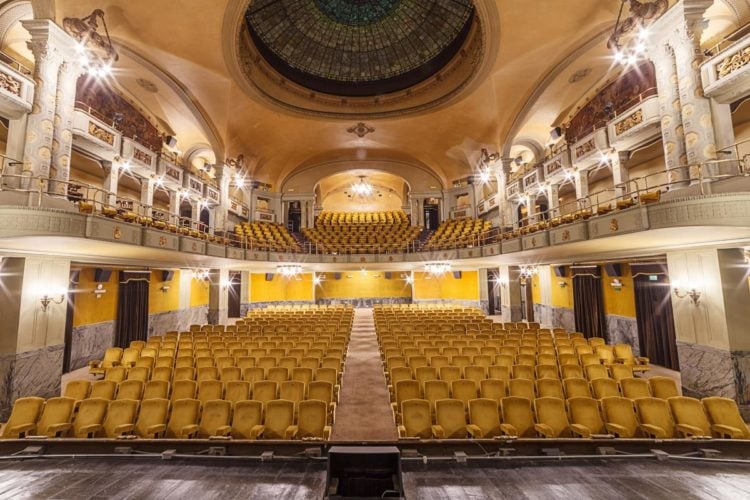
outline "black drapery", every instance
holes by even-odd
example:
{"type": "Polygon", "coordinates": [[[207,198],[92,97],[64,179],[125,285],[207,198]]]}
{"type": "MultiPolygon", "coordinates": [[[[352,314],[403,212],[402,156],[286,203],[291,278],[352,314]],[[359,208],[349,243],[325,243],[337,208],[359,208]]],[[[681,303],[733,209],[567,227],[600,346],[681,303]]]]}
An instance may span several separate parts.
{"type": "Polygon", "coordinates": [[[586,338],[596,337],[607,338],[601,283],[600,277],[589,274],[574,274],[573,281],[574,312],[576,331],[583,333],[586,338]]]}
{"type": "Polygon", "coordinates": [[[117,319],[115,341],[115,347],[128,347],[132,340],[147,340],[148,324],[149,283],[150,273],[122,271],[120,276],[117,319]]]}
{"type": "Polygon", "coordinates": [[[657,364],[675,370],[679,370],[679,365],[672,306],[670,295],[670,288],[664,275],[639,275],[634,278],[634,289],[640,354],[649,358],[651,363],[657,364]],[[656,280],[651,276],[656,276],[656,280]]]}

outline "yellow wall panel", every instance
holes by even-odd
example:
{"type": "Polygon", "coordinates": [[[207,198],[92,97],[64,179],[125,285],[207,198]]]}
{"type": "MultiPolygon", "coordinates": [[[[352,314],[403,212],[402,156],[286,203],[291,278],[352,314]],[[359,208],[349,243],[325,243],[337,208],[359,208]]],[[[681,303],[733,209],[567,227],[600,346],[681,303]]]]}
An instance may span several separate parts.
{"type": "Polygon", "coordinates": [[[401,273],[393,272],[392,279],[385,279],[385,273],[372,271],[364,273],[357,271],[341,272],[341,279],[336,280],[333,273],[321,273],[321,282],[316,291],[318,298],[409,298],[413,297],[411,287],[401,277],[401,273]]]}
{"type": "Polygon", "coordinates": [[[165,292],[160,289],[166,284],[162,281],[162,271],[151,271],[149,287],[149,314],[154,314],[164,312],[179,310],[179,289],[180,271],[175,271],[173,280],[165,285],[171,287],[165,292]]]}
{"type": "Polygon", "coordinates": [[[636,318],[633,280],[630,266],[622,264],[623,274],[619,279],[623,286],[620,289],[610,286],[614,279],[607,276],[606,272],[603,271],[602,279],[604,310],[606,314],[610,314],[636,318]]]}
{"type": "Polygon", "coordinates": [[[310,301],[314,301],[313,290],[313,277],[312,273],[304,273],[292,278],[288,278],[274,272],[272,281],[266,281],[265,274],[251,274],[250,293],[250,302],[310,301]]]}
{"type": "Polygon", "coordinates": [[[463,271],[460,279],[454,278],[453,273],[447,273],[441,276],[432,276],[427,273],[419,272],[414,272],[414,298],[420,300],[438,299],[459,300],[479,300],[478,271],[463,271]]]}
{"type": "Polygon", "coordinates": [[[209,285],[207,281],[194,278],[191,281],[190,307],[195,307],[207,305],[209,304],[209,285]]]}
{"type": "Polygon", "coordinates": [[[534,274],[531,281],[532,287],[532,304],[541,304],[542,302],[540,283],[540,278],[538,274],[534,274]]]}
{"type": "Polygon", "coordinates": [[[552,306],[556,307],[573,308],[574,304],[573,297],[573,287],[572,278],[568,277],[559,277],[554,274],[554,266],[550,266],[549,268],[551,283],[551,292],[552,306]],[[565,283],[564,287],[560,286],[560,283],[565,283]]]}
{"type": "Polygon", "coordinates": [[[73,327],[116,320],[119,288],[117,271],[113,271],[109,281],[103,284],[103,289],[107,291],[97,299],[93,292],[97,285],[94,279],[95,268],[83,268],[80,273],[78,286],[74,295],[74,306],[73,327]]]}

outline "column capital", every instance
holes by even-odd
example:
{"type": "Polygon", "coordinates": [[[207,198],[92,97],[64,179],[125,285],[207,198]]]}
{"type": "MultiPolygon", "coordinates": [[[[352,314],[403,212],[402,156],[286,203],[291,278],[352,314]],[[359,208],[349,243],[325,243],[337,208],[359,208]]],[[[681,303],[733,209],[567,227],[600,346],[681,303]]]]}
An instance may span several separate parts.
{"type": "Polygon", "coordinates": [[[43,57],[52,50],[62,59],[68,61],[76,61],[76,41],[70,36],[59,26],[52,21],[47,19],[21,20],[22,25],[31,34],[31,41],[27,44],[37,58],[37,52],[43,57]]]}

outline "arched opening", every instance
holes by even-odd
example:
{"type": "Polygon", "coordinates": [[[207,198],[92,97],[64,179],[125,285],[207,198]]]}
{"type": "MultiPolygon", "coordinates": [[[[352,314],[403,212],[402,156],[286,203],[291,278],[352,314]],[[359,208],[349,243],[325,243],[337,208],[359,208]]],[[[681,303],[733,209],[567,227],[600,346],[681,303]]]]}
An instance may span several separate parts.
{"type": "Polygon", "coordinates": [[[409,187],[405,179],[399,176],[385,172],[372,169],[356,169],[332,175],[321,180],[317,186],[320,192],[319,202],[323,211],[344,212],[363,212],[396,211],[401,210],[406,203],[402,197],[404,193],[409,194],[409,187]]]}
{"type": "Polygon", "coordinates": [[[180,222],[180,226],[190,227],[190,221],[192,217],[192,207],[188,199],[183,199],[180,204],[179,210],[180,222]]]}

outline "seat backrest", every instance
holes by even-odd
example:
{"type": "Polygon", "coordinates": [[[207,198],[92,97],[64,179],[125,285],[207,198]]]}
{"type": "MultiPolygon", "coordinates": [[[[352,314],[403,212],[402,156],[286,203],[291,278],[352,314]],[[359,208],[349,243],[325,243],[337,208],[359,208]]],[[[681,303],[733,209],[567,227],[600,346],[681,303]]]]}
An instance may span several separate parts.
{"type": "Polygon", "coordinates": [[[153,426],[166,424],[169,411],[169,407],[170,403],[168,399],[164,398],[154,398],[142,400],[140,409],[135,426],[135,434],[141,438],[155,437],[149,432],[149,428],[153,426]]]}
{"type": "Polygon", "coordinates": [[[561,382],[556,379],[540,379],[536,381],[537,397],[552,397],[560,399],[565,399],[561,382]]]}
{"type": "Polygon", "coordinates": [[[750,430],[740,414],[736,401],[732,399],[720,397],[706,397],[701,400],[712,424],[727,426],[736,430],[737,434],[741,436],[745,439],[750,439],[750,430]]]}
{"type": "MultiPolygon", "coordinates": [[[[617,434],[622,438],[631,438],[635,437],[639,434],[638,425],[638,421],[634,405],[632,400],[622,397],[609,397],[601,400],[603,416],[606,424],[614,424],[621,430],[617,434]]],[[[612,428],[607,430],[612,432],[612,428]]]]}
{"type": "Polygon", "coordinates": [[[527,399],[532,402],[536,397],[534,389],[534,385],[532,381],[527,379],[520,379],[514,378],[509,381],[508,387],[510,396],[517,397],[522,397],[527,399]]]}
{"type": "Polygon", "coordinates": [[[277,399],[278,385],[275,381],[255,381],[252,386],[252,399],[265,403],[277,399]]]}
{"type": "Polygon", "coordinates": [[[443,439],[465,439],[467,434],[466,423],[466,408],[463,401],[456,399],[444,399],[436,402],[436,416],[435,418],[436,424],[442,427],[444,434],[443,439]]]}
{"type": "Polygon", "coordinates": [[[77,401],[80,401],[87,398],[89,394],[91,387],[91,382],[87,380],[74,380],[69,382],[66,386],[63,396],[71,398],[77,401]]]}
{"type": "Polygon", "coordinates": [[[588,429],[591,434],[604,434],[605,430],[598,403],[595,399],[586,397],[575,397],[567,400],[568,410],[571,423],[584,426],[588,429]]]}
{"type": "Polygon", "coordinates": [[[176,401],[180,399],[193,399],[196,397],[197,391],[198,386],[196,381],[190,380],[180,380],[174,382],[172,390],[171,399],[172,401],[176,401]]]}
{"type": "Polygon", "coordinates": [[[570,378],[564,380],[563,383],[565,394],[567,398],[581,397],[590,398],[592,395],[589,383],[584,378],[570,378]]]}
{"type": "Polygon", "coordinates": [[[485,366],[477,365],[472,365],[464,367],[464,377],[465,379],[474,381],[478,384],[483,380],[487,378],[487,370],[485,366]]]}
{"type": "Polygon", "coordinates": [[[195,380],[196,376],[195,368],[191,367],[185,366],[183,367],[175,368],[173,376],[173,382],[184,380],[195,380]]]}
{"type": "Polygon", "coordinates": [[[661,399],[668,399],[668,398],[680,396],[676,381],[670,377],[656,376],[648,379],[653,397],[661,399]]]}
{"type": "Polygon", "coordinates": [[[108,400],[108,401],[114,399],[117,387],[117,383],[113,381],[109,380],[100,380],[93,383],[89,394],[89,398],[98,398],[108,400]]]}
{"type": "Polygon", "coordinates": [[[128,424],[134,424],[136,418],[139,402],[134,400],[125,399],[115,400],[110,402],[108,408],[101,432],[101,437],[112,438],[116,438],[120,433],[116,429],[120,426],[128,424]]]}
{"type": "Polygon", "coordinates": [[[636,399],[644,397],[652,397],[651,389],[648,380],[641,378],[624,378],[619,381],[623,397],[631,399],[636,399]]]}
{"type": "Polygon", "coordinates": [[[700,434],[690,434],[710,437],[712,436],[711,425],[703,405],[700,400],[693,398],[679,396],[669,398],[668,402],[674,419],[677,425],[686,425],[701,430],[700,434]]]}
{"type": "Polygon", "coordinates": [[[142,396],[144,383],[140,380],[126,380],[118,384],[117,396],[116,399],[123,399],[140,400],[142,396]]]}
{"type": "Polygon", "coordinates": [[[262,381],[264,378],[264,369],[260,367],[249,367],[243,369],[243,374],[242,376],[243,380],[250,382],[252,384],[258,381],[262,381]]]}
{"type": "Polygon", "coordinates": [[[502,398],[506,397],[506,380],[493,379],[491,378],[480,381],[480,394],[481,398],[494,400],[497,404],[500,402],[502,398]]]}
{"type": "Polygon", "coordinates": [[[580,365],[574,364],[562,364],[560,368],[561,374],[563,379],[576,378],[584,378],[583,370],[580,365]]]}
{"type": "Polygon", "coordinates": [[[199,438],[208,438],[219,434],[218,430],[222,427],[229,426],[231,415],[231,402],[223,400],[211,400],[206,402],[202,405],[202,409],[197,436],[199,438]]]}
{"type": "Polygon", "coordinates": [[[478,384],[473,380],[468,380],[465,379],[461,380],[454,380],[451,384],[451,391],[452,399],[459,400],[467,407],[469,401],[478,397],[478,384]]]}
{"type": "Polygon", "coordinates": [[[634,378],[633,369],[631,365],[614,364],[610,366],[610,371],[612,378],[618,381],[628,378],[634,378]]]}
{"type": "Polygon", "coordinates": [[[169,382],[161,380],[151,380],[145,384],[142,400],[153,399],[168,399],[169,395],[169,390],[170,386],[169,382]]]}
{"type": "Polygon", "coordinates": [[[305,385],[303,382],[291,380],[293,381],[284,381],[279,384],[279,399],[291,401],[296,405],[304,399],[305,391],[305,385]]]}
{"type": "Polygon", "coordinates": [[[158,367],[154,368],[151,376],[151,380],[170,382],[172,378],[173,369],[170,367],[163,366],[165,367],[158,367]]]}
{"type": "Polygon", "coordinates": [[[396,383],[395,390],[396,402],[399,404],[404,401],[410,399],[420,399],[421,397],[419,381],[414,380],[403,380],[396,383]]]}
{"type": "Polygon", "coordinates": [[[610,397],[616,397],[620,396],[619,389],[616,381],[608,378],[601,378],[590,381],[593,394],[596,399],[600,399],[610,397]]]}
{"type": "Polygon", "coordinates": [[[456,380],[461,380],[461,368],[457,366],[444,366],[439,369],[439,373],[440,379],[450,383],[456,380]]]}
{"type": "Polygon", "coordinates": [[[332,368],[322,368],[322,367],[315,370],[314,377],[314,381],[322,381],[327,382],[335,386],[338,384],[338,373],[336,369],[332,368]]]}
{"type": "Polygon", "coordinates": [[[199,382],[198,387],[198,400],[203,404],[211,400],[219,400],[223,399],[223,383],[217,380],[204,380],[199,382]]]}
{"type": "Polygon", "coordinates": [[[282,367],[272,367],[267,370],[267,374],[266,379],[271,381],[280,382],[289,380],[289,369],[282,367]]]}
{"type": "Polygon", "coordinates": [[[109,401],[101,398],[91,398],[81,401],[76,412],[72,428],[70,432],[70,436],[76,438],[85,438],[94,433],[86,429],[90,426],[100,425],[103,423],[109,403],[109,401]]]}
{"type": "Polygon", "coordinates": [[[534,402],[534,409],[537,423],[547,425],[552,431],[552,436],[546,436],[555,438],[569,436],[569,422],[565,406],[565,401],[558,398],[547,397],[537,398],[534,402]]]}
{"type": "Polygon", "coordinates": [[[21,434],[26,434],[17,430],[17,427],[30,424],[35,424],[38,420],[44,406],[45,399],[37,397],[24,397],[16,400],[13,406],[10,417],[3,429],[2,438],[7,439],[19,438],[21,434]]]}
{"type": "Polygon", "coordinates": [[[322,401],[326,403],[331,403],[333,400],[333,386],[330,382],[324,381],[313,381],[308,384],[308,395],[306,399],[322,401]]]}
{"type": "Polygon", "coordinates": [[[106,369],[104,380],[110,380],[118,383],[125,380],[127,373],[127,369],[123,366],[117,366],[119,367],[114,367],[106,369]]]}
{"type": "Polygon", "coordinates": [[[517,364],[512,366],[512,375],[514,379],[526,379],[532,382],[535,378],[534,366],[517,364]]]}
{"type": "Polygon", "coordinates": [[[238,367],[231,366],[229,367],[225,367],[221,369],[220,374],[220,380],[223,382],[237,381],[242,379],[242,370],[238,367]]]}
{"type": "Polygon", "coordinates": [[[302,382],[303,384],[307,384],[313,380],[313,368],[296,367],[291,370],[291,380],[296,381],[302,382]]]}
{"type": "Polygon", "coordinates": [[[501,400],[500,405],[503,423],[511,425],[517,431],[517,437],[533,437],[534,433],[533,429],[534,423],[532,408],[532,401],[527,398],[511,396],[501,400]]]}
{"type": "Polygon", "coordinates": [[[202,381],[215,380],[219,380],[219,374],[218,370],[214,365],[209,367],[201,367],[197,368],[197,381],[201,382],[202,381]]]}
{"type": "Polygon", "coordinates": [[[283,400],[273,400],[265,403],[265,412],[264,423],[265,429],[263,435],[264,439],[287,439],[287,429],[293,425],[294,417],[294,402],[283,400]]]}
{"type": "Polygon", "coordinates": [[[628,344],[616,344],[614,347],[614,353],[616,358],[624,361],[625,364],[635,364],[635,360],[634,356],[632,352],[632,347],[628,344]]]}
{"type": "Polygon", "coordinates": [[[184,429],[188,426],[197,425],[200,413],[200,408],[201,404],[199,400],[195,399],[180,399],[175,401],[172,406],[172,410],[167,425],[165,437],[170,438],[184,439],[188,437],[184,433],[184,429]]]}
{"type": "Polygon", "coordinates": [[[469,423],[478,426],[482,432],[482,438],[490,438],[501,435],[500,422],[499,404],[497,400],[493,399],[480,398],[469,401],[469,423]]]}
{"type": "Polygon", "coordinates": [[[586,365],[584,368],[586,374],[586,378],[591,381],[598,379],[609,379],[610,375],[608,370],[605,366],[598,364],[594,364],[590,365],[586,365]]]}
{"type": "Polygon", "coordinates": [[[37,423],[36,435],[45,435],[49,437],[55,437],[59,433],[50,427],[57,424],[70,423],[76,400],[72,398],[64,397],[54,397],[47,400],[37,423]]]}
{"type": "Polygon", "coordinates": [[[244,401],[249,399],[251,385],[249,382],[240,380],[233,380],[235,381],[230,381],[225,384],[225,394],[224,399],[234,404],[240,401],[244,401]]]}
{"type": "Polygon", "coordinates": [[[450,386],[446,381],[438,380],[430,380],[425,383],[424,390],[424,399],[429,402],[431,410],[434,410],[436,401],[443,399],[450,399],[450,386]]]}
{"type": "Polygon", "coordinates": [[[430,404],[427,400],[417,399],[411,399],[403,402],[401,406],[401,418],[405,433],[404,437],[415,437],[424,439],[428,439],[432,437],[432,431],[431,426],[432,422],[430,404]]]}
{"type": "Polygon", "coordinates": [[[669,405],[666,400],[655,398],[638,398],[635,402],[639,418],[642,424],[652,426],[659,429],[659,433],[656,437],[664,439],[670,439],[674,437],[674,422],[669,405]]]}
{"type": "Polygon", "coordinates": [[[232,423],[232,436],[239,439],[256,439],[252,431],[254,427],[262,424],[262,418],[263,402],[252,400],[238,401],[235,405],[232,423]]]}
{"type": "Polygon", "coordinates": [[[298,409],[298,432],[297,439],[312,438],[316,438],[320,439],[327,438],[328,412],[328,405],[323,401],[310,399],[300,402],[298,409]]]}

